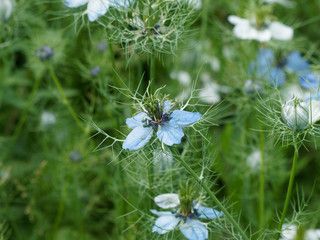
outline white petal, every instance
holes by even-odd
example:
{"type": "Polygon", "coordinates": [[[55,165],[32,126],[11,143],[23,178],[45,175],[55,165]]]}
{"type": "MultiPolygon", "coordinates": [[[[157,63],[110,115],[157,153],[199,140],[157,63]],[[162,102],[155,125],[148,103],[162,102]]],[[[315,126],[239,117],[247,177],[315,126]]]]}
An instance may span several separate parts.
{"type": "Polygon", "coordinates": [[[163,194],[159,195],[154,198],[155,203],[160,207],[164,209],[170,208],[174,208],[178,206],[180,203],[179,197],[178,194],[170,193],[166,193],[168,194],[163,194]]]}
{"type": "Polygon", "coordinates": [[[309,104],[310,109],[309,118],[310,116],[309,123],[312,124],[320,120],[320,101],[312,100],[309,104]]]}
{"type": "Polygon", "coordinates": [[[199,91],[199,99],[203,101],[208,103],[215,104],[221,101],[221,98],[219,93],[220,89],[220,87],[217,83],[211,82],[209,83],[205,83],[203,89],[202,87],[199,91]]]}
{"type": "Polygon", "coordinates": [[[320,230],[318,229],[309,229],[311,230],[307,230],[305,235],[305,239],[308,240],[319,240],[320,238],[320,230]]]}
{"type": "Polygon", "coordinates": [[[292,28],[281,23],[276,21],[275,21],[270,24],[269,28],[272,33],[272,37],[278,40],[291,40],[293,37],[293,33],[294,33],[292,28]]]}
{"type": "Polygon", "coordinates": [[[124,148],[122,149],[136,150],[142,147],[148,143],[152,136],[153,130],[150,126],[146,128],[142,126],[138,126],[131,131],[125,140],[122,147],[124,148]]]}
{"type": "Polygon", "coordinates": [[[152,232],[156,232],[159,234],[164,234],[175,228],[181,219],[174,216],[176,215],[172,214],[171,216],[169,215],[165,216],[161,216],[156,220],[154,225],[152,229],[152,232]]]}
{"type": "Polygon", "coordinates": [[[236,15],[232,15],[228,16],[228,21],[233,24],[235,25],[242,24],[249,24],[249,20],[235,16],[236,15]]]}
{"type": "Polygon", "coordinates": [[[91,22],[96,20],[99,17],[105,14],[107,11],[110,5],[109,0],[90,0],[88,4],[87,11],[88,17],[91,22]]]}
{"type": "Polygon", "coordinates": [[[158,216],[171,216],[174,214],[170,211],[158,211],[154,209],[151,209],[150,212],[158,216]]]}
{"type": "Polygon", "coordinates": [[[185,237],[190,240],[204,240],[208,238],[208,231],[204,224],[197,220],[187,219],[187,220],[184,224],[180,225],[180,230],[185,237]]]}
{"type": "Polygon", "coordinates": [[[144,123],[142,122],[146,119],[150,119],[145,112],[141,112],[130,118],[127,118],[126,121],[127,126],[133,129],[134,128],[138,126],[142,126],[144,123]]]}
{"type": "Polygon", "coordinates": [[[249,21],[248,23],[236,25],[233,31],[236,36],[241,39],[256,40],[260,41],[261,42],[266,42],[270,40],[272,35],[270,30],[269,29],[259,30],[250,25],[249,21]]]}
{"type": "Polygon", "coordinates": [[[67,7],[74,8],[81,6],[87,3],[88,3],[89,0],[66,0],[65,3],[67,7]]]}

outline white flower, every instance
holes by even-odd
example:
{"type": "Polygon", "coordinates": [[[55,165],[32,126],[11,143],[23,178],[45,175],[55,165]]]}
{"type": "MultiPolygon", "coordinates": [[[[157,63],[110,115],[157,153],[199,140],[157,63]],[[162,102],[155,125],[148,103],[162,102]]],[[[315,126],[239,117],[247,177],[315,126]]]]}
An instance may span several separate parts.
{"type": "Polygon", "coordinates": [[[302,130],[306,129],[309,125],[311,125],[320,120],[320,101],[313,100],[308,103],[306,102],[302,102],[295,98],[289,101],[282,105],[282,117],[283,121],[287,124],[289,128],[296,131],[298,130],[302,130]]]}
{"type": "MultiPolygon", "coordinates": [[[[288,224],[284,224],[282,228],[282,232],[280,240],[293,240],[297,239],[297,230],[298,230],[296,225],[288,224]]],[[[310,229],[306,231],[303,237],[304,240],[319,240],[320,238],[320,229],[310,229]]]]}
{"type": "Polygon", "coordinates": [[[204,61],[208,63],[213,71],[216,72],[218,72],[220,69],[220,62],[218,58],[214,56],[206,55],[203,56],[204,61]]]}
{"type": "Polygon", "coordinates": [[[46,111],[44,111],[43,113],[42,111],[41,118],[41,126],[45,128],[47,128],[55,124],[56,122],[56,118],[54,114],[50,112],[46,111]]]}
{"type": "Polygon", "coordinates": [[[88,4],[87,9],[85,13],[87,13],[89,21],[93,22],[94,21],[98,19],[98,17],[102,16],[108,11],[109,7],[118,7],[120,6],[127,7],[129,3],[129,0],[121,0],[115,1],[117,0],[65,0],[66,7],[75,8],[88,4]]]}
{"type": "Polygon", "coordinates": [[[7,21],[10,17],[13,11],[14,4],[12,0],[0,0],[0,22],[2,22],[7,21]]]}
{"type": "Polygon", "coordinates": [[[261,152],[260,150],[256,150],[254,151],[248,156],[247,160],[247,164],[252,170],[256,170],[260,167],[261,163],[261,152]]]}
{"type": "Polygon", "coordinates": [[[282,117],[283,121],[287,124],[290,129],[295,130],[303,130],[307,128],[309,124],[309,111],[308,104],[305,102],[301,102],[297,99],[296,98],[289,101],[282,105],[282,117]]]}
{"type": "Polygon", "coordinates": [[[204,73],[203,75],[202,73],[201,79],[203,83],[203,87],[199,90],[199,99],[204,102],[212,104],[215,104],[221,101],[220,93],[226,93],[230,92],[230,88],[226,86],[222,86],[214,82],[213,83],[209,74],[204,73]]]}
{"type": "Polygon", "coordinates": [[[235,25],[233,31],[236,36],[241,39],[256,40],[261,42],[265,42],[270,41],[272,37],[277,40],[291,40],[293,37],[293,30],[292,28],[281,23],[276,21],[270,22],[271,21],[266,21],[263,26],[258,28],[255,20],[249,20],[232,15],[227,18],[229,22],[235,25]]]}
{"type": "Polygon", "coordinates": [[[172,72],[170,75],[171,78],[173,79],[177,79],[181,85],[185,86],[189,86],[191,82],[191,78],[188,72],[184,71],[178,71],[176,72],[172,72]]]}

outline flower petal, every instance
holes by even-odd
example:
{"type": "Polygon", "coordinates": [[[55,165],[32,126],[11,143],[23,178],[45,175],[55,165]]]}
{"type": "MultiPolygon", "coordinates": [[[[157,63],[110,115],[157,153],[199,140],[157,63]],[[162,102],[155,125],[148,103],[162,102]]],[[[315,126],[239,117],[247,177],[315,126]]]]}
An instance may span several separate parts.
{"type": "Polygon", "coordinates": [[[65,0],[65,3],[67,7],[74,8],[81,6],[87,3],[88,3],[89,0],[65,0]]]}
{"type": "Polygon", "coordinates": [[[256,40],[260,41],[261,42],[266,42],[270,40],[272,35],[270,29],[258,30],[250,25],[249,20],[248,23],[244,22],[240,24],[238,24],[234,27],[233,31],[236,36],[237,37],[241,39],[256,40]]]}
{"type": "Polygon", "coordinates": [[[137,126],[139,127],[135,127],[129,134],[125,140],[122,147],[123,149],[136,150],[142,147],[147,144],[151,137],[152,137],[153,129],[149,127],[146,128],[142,126],[137,126]]]}
{"type": "Polygon", "coordinates": [[[281,68],[275,67],[277,68],[272,68],[270,69],[269,78],[269,82],[270,82],[272,86],[280,86],[284,85],[286,78],[285,73],[281,68]]]}
{"type": "Polygon", "coordinates": [[[159,234],[164,234],[175,228],[181,219],[176,217],[175,216],[175,215],[171,213],[171,215],[161,216],[156,220],[154,225],[152,229],[152,232],[156,232],[159,234]]]}
{"type": "Polygon", "coordinates": [[[110,6],[115,7],[129,7],[130,3],[134,0],[110,0],[110,6]]]}
{"type": "Polygon", "coordinates": [[[172,216],[173,215],[171,211],[158,211],[154,209],[151,209],[150,212],[158,216],[172,216]]]}
{"type": "Polygon", "coordinates": [[[162,126],[160,130],[158,130],[157,135],[158,139],[163,143],[169,146],[171,146],[174,144],[179,144],[181,143],[181,139],[184,135],[183,131],[182,131],[181,127],[177,126],[173,126],[169,121],[169,123],[162,126]]]}
{"type": "Polygon", "coordinates": [[[228,21],[233,24],[235,25],[240,24],[249,24],[249,20],[235,16],[236,15],[232,15],[228,16],[228,21]]]}
{"type": "Polygon", "coordinates": [[[185,223],[179,226],[180,230],[185,237],[190,240],[204,240],[208,238],[208,231],[204,224],[199,221],[200,220],[187,219],[185,223]]]}
{"type": "Polygon", "coordinates": [[[205,207],[199,204],[196,209],[198,214],[201,214],[197,217],[203,219],[208,219],[206,220],[212,219],[212,220],[216,218],[216,217],[220,217],[224,214],[223,213],[217,210],[211,209],[213,208],[205,207]]]}
{"type": "Polygon", "coordinates": [[[174,208],[178,206],[180,203],[179,197],[178,194],[170,193],[166,193],[168,194],[163,194],[159,195],[154,198],[155,203],[160,207],[164,209],[170,208],[174,208]]]}
{"type": "Polygon", "coordinates": [[[291,40],[293,37],[293,30],[292,28],[281,23],[276,21],[275,21],[270,24],[269,28],[272,34],[272,37],[278,40],[291,40]]]}
{"type": "Polygon", "coordinates": [[[300,82],[301,86],[307,89],[318,89],[320,85],[320,75],[318,74],[312,73],[308,73],[310,74],[302,75],[300,78],[300,82]]]}
{"type": "Polygon", "coordinates": [[[162,106],[163,112],[168,114],[172,108],[175,104],[169,101],[165,101],[162,106]]]}
{"type": "Polygon", "coordinates": [[[110,5],[109,0],[90,0],[88,4],[87,11],[88,17],[91,22],[96,20],[99,17],[105,14],[107,11],[110,5]]]}
{"type": "Polygon", "coordinates": [[[126,121],[127,126],[133,129],[134,128],[139,126],[143,126],[144,123],[142,122],[146,119],[150,119],[145,112],[141,112],[130,118],[127,118],[126,121]]]}
{"type": "Polygon", "coordinates": [[[200,113],[196,112],[191,112],[180,110],[175,110],[171,113],[170,117],[172,118],[169,123],[174,126],[187,126],[194,123],[199,120],[202,116],[200,113]]]}
{"type": "Polygon", "coordinates": [[[310,69],[309,63],[303,58],[299,52],[295,51],[289,54],[286,59],[286,67],[291,71],[298,73],[307,73],[310,69]]]}

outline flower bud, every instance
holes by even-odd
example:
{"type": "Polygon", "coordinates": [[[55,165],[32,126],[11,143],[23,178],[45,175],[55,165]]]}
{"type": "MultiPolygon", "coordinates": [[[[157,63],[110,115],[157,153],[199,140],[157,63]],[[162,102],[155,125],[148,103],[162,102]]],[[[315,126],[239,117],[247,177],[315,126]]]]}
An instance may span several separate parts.
{"type": "Polygon", "coordinates": [[[50,59],[53,54],[53,49],[49,46],[46,45],[36,51],[36,56],[42,61],[44,61],[50,59]]]}
{"type": "Polygon", "coordinates": [[[0,22],[2,22],[7,21],[10,17],[12,13],[14,5],[14,4],[12,0],[0,0],[0,22]]]}
{"type": "Polygon", "coordinates": [[[305,102],[301,102],[297,99],[293,99],[289,101],[282,105],[282,117],[283,121],[287,124],[290,129],[295,130],[303,130],[307,128],[309,124],[309,108],[307,103],[305,102]]]}

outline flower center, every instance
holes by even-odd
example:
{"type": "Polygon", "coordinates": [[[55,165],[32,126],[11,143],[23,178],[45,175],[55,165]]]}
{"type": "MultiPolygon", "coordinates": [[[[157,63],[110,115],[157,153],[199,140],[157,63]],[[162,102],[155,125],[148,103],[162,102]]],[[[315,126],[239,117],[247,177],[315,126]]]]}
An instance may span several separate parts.
{"type": "Polygon", "coordinates": [[[144,121],[144,125],[142,126],[147,127],[151,127],[155,130],[157,130],[157,129],[159,125],[162,126],[169,122],[172,118],[171,116],[170,118],[171,112],[170,114],[164,113],[165,114],[161,114],[160,118],[156,118],[150,119],[152,120],[146,119],[144,121]]]}

